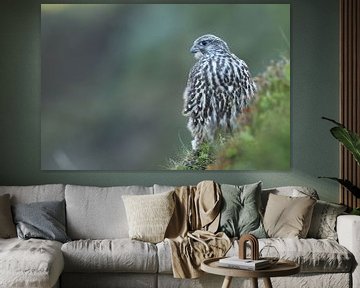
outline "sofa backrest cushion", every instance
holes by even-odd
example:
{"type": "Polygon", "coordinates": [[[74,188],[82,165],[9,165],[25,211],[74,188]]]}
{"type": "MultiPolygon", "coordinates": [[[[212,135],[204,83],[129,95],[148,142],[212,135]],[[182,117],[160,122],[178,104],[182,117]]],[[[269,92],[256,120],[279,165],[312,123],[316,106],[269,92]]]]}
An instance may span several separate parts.
{"type": "Polygon", "coordinates": [[[154,194],[169,192],[170,191],[174,191],[176,187],[177,186],[172,186],[162,185],[154,184],[153,186],[154,190],[154,194]]]}
{"type": "Polygon", "coordinates": [[[153,194],[153,187],[133,186],[101,187],[86,186],[70,185],[66,185],[65,190],[66,209],[67,221],[67,233],[71,239],[105,239],[128,238],[128,227],[125,209],[122,199],[122,195],[136,195],[153,194]]]}
{"type": "Polygon", "coordinates": [[[270,238],[294,238],[292,237],[306,238],[309,229],[314,206],[316,202],[314,198],[309,196],[303,197],[295,197],[272,194],[271,192],[268,200],[268,204],[266,208],[263,222],[266,232],[270,238]]]}
{"type": "Polygon", "coordinates": [[[319,197],[315,189],[309,187],[299,186],[286,186],[282,187],[278,187],[274,188],[263,189],[261,195],[262,212],[264,213],[268,201],[269,195],[269,194],[273,194],[282,196],[297,197],[303,197],[310,196],[310,197],[315,199],[319,199],[319,197]]]}
{"type": "Polygon", "coordinates": [[[65,186],[62,184],[45,184],[47,185],[24,186],[0,186],[0,195],[9,194],[10,198],[11,204],[24,203],[40,202],[47,201],[61,201],[65,198],[64,194],[64,190],[65,186]]]}

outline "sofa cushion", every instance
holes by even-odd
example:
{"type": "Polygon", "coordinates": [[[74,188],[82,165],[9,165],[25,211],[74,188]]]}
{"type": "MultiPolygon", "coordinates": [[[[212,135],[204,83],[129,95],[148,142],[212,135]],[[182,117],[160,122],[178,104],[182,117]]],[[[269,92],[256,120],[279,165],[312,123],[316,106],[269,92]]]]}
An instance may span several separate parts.
{"type": "MultiPolygon", "coordinates": [[[[268,238],[264,239],[259,239],[259,251],[265,246],[274,246],[278,252],[280,259],[284,259],[296,262],[300,265],[302,273],[331,273],[350,272],[354,264],[354,259],[352,254],[343,246],[334,240],[326,239],[315,239],[309,238],[305,239],[297,238],[268,238]]],[[[238,250],[238,244],[236,241],[226,256],[233,256],[237,254],[238,250]]],[[[273,257],[277,255],[269,255],[273,257]]],[[[250,256],[250,249],[248,253],[250,256]]]]}
{"type": "MultiPolygon", "coordinates": [[[[310,239],[288,238],[265,238],[263,239],[259,239],[259,248],[260,250],[266,245],[275,247],[279,254],[281,259],[285,259],[294,261],[300,265],[302,273],[346,273],[350,272],[354,264],[353,255],[344,247],[334,240],[324,239],[310,239]]],[[[159,273],[164,274],[172,274],[171,255],[171,249],[168,241],[164,241],[157,244],[159,267],[159,273]]],[[[232,246],[226,256],[233,256],[238,255],[239,248],[238,241],[234,241],[232,246]]],[[[248,257],[250,257],[250,249],[247,250],[248,257]]]]}
{"type": "Polygon", "coordinates": [[[22,203],[27,203],[45,201],[59,201],[64,200],[64,192],[65,186],[61,184],[48,184],[46,185],[24,186],[0,186],[0,195],[6,194],[10,194],[11,204],[22,203]]]}
{"type": "Polygon", "coordinates": [[[175,188],[178,186],[171,186],[155,184],[153,186],[154,194],[163,193],[175,190],[175,188]]]}
{"type": "Polygon", "coordinates": [[[157,262],[157,256],[156,245],[149,243],[135,240],[125,239],[106,239],[102,240],[81,240],[68,242],[63,245],[61,249],[63,253],[65,262],[65,272],[120,272],[143,273],[155,273],[158,267],[157,262]]]}
{"type": "Polygon", "coordinates": [[[308,196],[306,197],[292,197],[270,194],[269,199],[267,204],[263,221],[265,230],[269,237],[281,237],[285,238],[292,237],[298,237],[305,238],[309,229],[313,210],[316,200],[308,196]]]}
{"type": "Polygon", "coordinates": [[[308,239],[272,238],[272,239],[263,239],[263,246],[267,245],[274,246],[279,253],[281,258],[294,261],[301,265],[301,272],[350,272],[352,268],[354,259],[352,254],[343,246],[342,246],[337,242],[333,240],[323,239],[308,239]]]}
{"type": "Polygon", "coordinates": [[[66,235],[65,220],[65,200],[60,201],[53,201],[37,202],[25,204],[21,203],[15,204],[13,207],[14,220],[16,224],[17,231],[19,238],[26,239],[35,238],[51,240],[55,240],[61,242],[69,241],[71,239],[66,235]]]}
{"type": "Polygon", "coordinates": [[[310,196],[310,197],[315,199],[319,199],[319,197],[315,189],[309,187],[299,186],[282,186],[284,187],[280,187],[263,189],[261,195],[262,213],[263,211],[264,214],[267,203],[270,194],[293,197],[303,197],[310,196]]]}
{"type": "Polygon", "coordinates": [[[16,237],[16,231],[11,211],[10,197],[9,194],[5,194],[0,196],[0,238],[9,238],[16,237]]]}
{"type": "Polygon", "coordinates": [[[172,274],[172,269],[171,254],[172,252],[171,248],[170,243],[169,241],[163,241],[161,242],[156,244],[157,249],[158,263],[159,267],[158,268],[158,272],[161,274],[172,274]]]}
{"type": "Polygon", "coordinates": [[[24,240],[16,238],[10,239],[0,239],[0,287],[30,287],[53,287],[57,281],[63,269],[64,265],[63,256],[61,252],[61,243],[54,241],[36,239],[24,240]]]}
{"type": "Polygon", "coordinates": [[[312,238],[320,239],[324,239],[329,238],[327,239],[337,240],[336,223],[337,217],[345,212],[347,208],[345,205],[341,205],[318,200],[315,204],[310,227],[307,237],[312,238]]]}
{"type": "Polygon", "coordinates": [[[260,212],[260,206],[261,182],[240,186],[223,184],[221,185],[222,197],[222,204],[220,220],[219,231],[225,232],[230,237],[239,237],[244,234],[250,233],[259,238],[265,238],[266,234],[262,224],[260,212]]]}
{"type": "Polygon", "coordinates": [[[128,227],[125,209],[122,199],[122,195],[132,195],[153,194],[153,187],[131,186],[105,187],[104,188],[88,186],[66,185],[65,192],[67,223],[67,233],[71,239],[105,239],[128,238],[128,227]]]}
{"type": "Polygon", "coordinates": [[[174,191],[162,193],[154,195],[124,195],[123,199],[127,217],[129,228],[129,238],[154,243],[164,240],[164,236],[168,225],[173,214],[175,206],[175,201],[173,195],[174,191]]]}

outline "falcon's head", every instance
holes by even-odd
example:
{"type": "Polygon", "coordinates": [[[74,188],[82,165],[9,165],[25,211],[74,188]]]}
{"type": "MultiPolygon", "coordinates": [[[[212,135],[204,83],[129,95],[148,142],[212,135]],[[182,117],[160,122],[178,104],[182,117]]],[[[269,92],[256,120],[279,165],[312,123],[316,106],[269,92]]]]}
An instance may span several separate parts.
{"type": "Polygon", "coordinates": [[[198,59],[205,55],[213,55],[217,53],[223,53],[225,52],[230,53],[227,43],[220,38],[216,36],[210,34],[206,34],[196,39],[193,44],[190,50],[190,52],[195,54],[195,58],[198,59]]]}

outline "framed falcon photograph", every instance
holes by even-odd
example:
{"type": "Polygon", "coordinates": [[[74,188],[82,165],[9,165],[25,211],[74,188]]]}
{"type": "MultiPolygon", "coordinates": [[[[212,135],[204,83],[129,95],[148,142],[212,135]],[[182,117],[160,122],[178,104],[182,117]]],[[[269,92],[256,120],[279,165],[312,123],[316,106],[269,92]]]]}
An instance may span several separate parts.
{"type": "Polygon", "coordinates": [[[117,170],[128,171],[183,170],[290,170],[291,154],[290,35],[290,4],[41,4],[41,170],[117,170]]]}

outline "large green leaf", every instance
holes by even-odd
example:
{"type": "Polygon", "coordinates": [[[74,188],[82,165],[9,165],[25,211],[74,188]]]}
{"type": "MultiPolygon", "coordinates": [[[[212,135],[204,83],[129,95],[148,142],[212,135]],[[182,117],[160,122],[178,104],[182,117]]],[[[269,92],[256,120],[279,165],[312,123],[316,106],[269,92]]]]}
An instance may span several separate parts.
{"type": "MultiPolygon", "coordinates": [[[[347,148],[352,154],[359,165],[360,165],[360,136],[353,132],[349,130],[342,124],[332,119],[327,118],[323,116],[322,118],[331,122],[338,125],[330,129],[331,134],[347,148]]],[[[334,177],[318,177],[321,178],[325,178],[333,180],[338,182],[353,194],[356,198],[360,198],[360,188],[354,185],[351,181],[334,177]]]]}
{"type": "Polygon", "coordinates": [[[356,198],[360,198],[360,188],[354,185],[351,181],[334,177],[317,177],[319,178],[323,178],[330,179],[336,181],[342,185],[352,193],[356,198]]]}
{"type": "Polygon", "coordinates": [[[336,124],[338,126],[331,128],[331,134],[347,148],[353,155],[355,159],[358,163],[360,166],[360,136],[356,134],[356,133],[349,130],[343,125],[331,119],[323,117],[323,119],[330,121],[336,124]]]}
{"type": "Polygon", "coordinates": [[[343,144],[353,155],[356,161],[360,164],[360,136],[355,133],[346,129],[346,128],[337,126],[339,127],[334,127],[330,130],[333,136],[343,144]]]}

